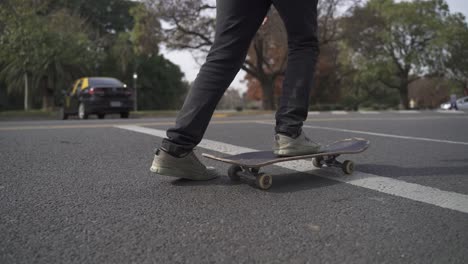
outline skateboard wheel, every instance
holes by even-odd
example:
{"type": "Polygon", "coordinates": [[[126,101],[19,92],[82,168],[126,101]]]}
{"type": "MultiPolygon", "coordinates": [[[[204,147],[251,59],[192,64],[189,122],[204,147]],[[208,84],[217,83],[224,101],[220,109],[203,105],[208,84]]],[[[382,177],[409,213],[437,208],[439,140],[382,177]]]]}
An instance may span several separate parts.
{"type": "Polygon", "coordinates": [[[261,174],[256,177],[256,185],[259,189],[264,190],[268,190],[272,185],[272,177],[269,175],[265,174],[261,174]]]}
{"type": "Polygon", "coordinates": [[[354,163],[352,161],[348,160],[347,160],[343,162],[342,169],[344,173],[349,175],[353,173],[354,171],[354,163]]]}
{"type": "Polygon", "coordinates": [[[233,181],[240,181],[240,176],[237,174],[242,171],[242,168],[240,166],[236,165],[231,165],[228,170],[228,175],[232,182],[233,181]]]}
{"type": "Polygon", "coordinates": [[[321,168],[322,166],[321,161],[322,163],[323,158],[321,157],[315,157],[317,158],[312,158],[312,162],[314,167],[321,168]]]}

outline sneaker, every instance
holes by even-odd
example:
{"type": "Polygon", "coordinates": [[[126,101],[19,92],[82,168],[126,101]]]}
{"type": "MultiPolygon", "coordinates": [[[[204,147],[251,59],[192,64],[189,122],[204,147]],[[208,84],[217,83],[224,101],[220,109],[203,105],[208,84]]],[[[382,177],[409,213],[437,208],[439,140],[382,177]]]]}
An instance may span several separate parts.
{"type": "Polygon", "coordinates": [[[155,155],[150,171],[161,175],[201,181],[206,180],[210,180],[218,177],[213,167],[207,167],[202,164],[196,156],[193,151],[182,157],[176,157],[171,155],[162,149],[158,149],[155,154],[155,155]]]}
{"type": "Polygon", "coordinates": [[[301,133],[297,138],[293,138],[282,134],[276,134],[275,139],[273,151],[275,155],[280,156],[293,156],[313,154],[319,153],[321,150],[321,145],[317,143],[312,141],[305,136],[305,133],[301,133]]]}

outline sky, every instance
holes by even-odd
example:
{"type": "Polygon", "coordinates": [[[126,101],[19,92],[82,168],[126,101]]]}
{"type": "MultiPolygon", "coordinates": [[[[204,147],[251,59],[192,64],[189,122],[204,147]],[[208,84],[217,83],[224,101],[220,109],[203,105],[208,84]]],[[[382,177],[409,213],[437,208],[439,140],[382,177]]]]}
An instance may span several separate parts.
{"type": "MultiPolygon", "coordinates": [[[[182,71],[185,75],[185,79],[191,83],[196,77],[198,73],[200,66],[193,58],[190,52],[186,51],[171,51],[166,49],[162,47],[161,51],[164,56],[175,64],[179,65],[182,71]]],[[[449,6],[451,13],[458,12],[464,14],[464,16],[468,18],[468,0],[446,0],[449,6]]],[[[245,81],[243,81],[245,74],[246,73],[241,70],[237,75],[235,79],[231,85],[231,87],[236,89],[240,91],[241,93],[247,90],[245,81]]]]}

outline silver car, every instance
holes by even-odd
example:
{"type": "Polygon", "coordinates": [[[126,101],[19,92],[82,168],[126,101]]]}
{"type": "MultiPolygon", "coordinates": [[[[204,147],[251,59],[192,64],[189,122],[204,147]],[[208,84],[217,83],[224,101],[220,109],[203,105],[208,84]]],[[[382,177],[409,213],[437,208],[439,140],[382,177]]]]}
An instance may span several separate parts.
{"type": "MultiPolygon", "coordinates": [[[[468,96],[464,97],[457,99],[457,106],[459,110],[461,110],[468,111],[468,96]]],[[[448,102],[442,103],[440,106],[441,109],[445,110],[449,110],[451,105],[449,100],[448,102]]]]}

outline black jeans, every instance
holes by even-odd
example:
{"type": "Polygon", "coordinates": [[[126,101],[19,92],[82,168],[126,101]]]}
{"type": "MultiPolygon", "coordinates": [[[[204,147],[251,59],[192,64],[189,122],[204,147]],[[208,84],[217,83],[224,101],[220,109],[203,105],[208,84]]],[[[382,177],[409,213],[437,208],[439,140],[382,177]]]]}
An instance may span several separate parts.
{"type": "Polygon", "coordinates": [[[201,141],[215,109],[219,101],[239,70],[244,61],[251,41],[272,4],[276,7],[285,25],[288,36],[288,62],[279,107],[276,114],[276,133],[282,133],[294,137],[300,134],[303,123],[307,118],[310,90],[312,86],[316,61],[319,51],[317,35],[317,0],[217,0],[216,30],[214,43],[203,65],[186,98],[183,106],[178,115],[175,126],[167,131],[167,138],[163,140],[162,148],[173,154],[178,155],[190,151],[201,141]]]}

